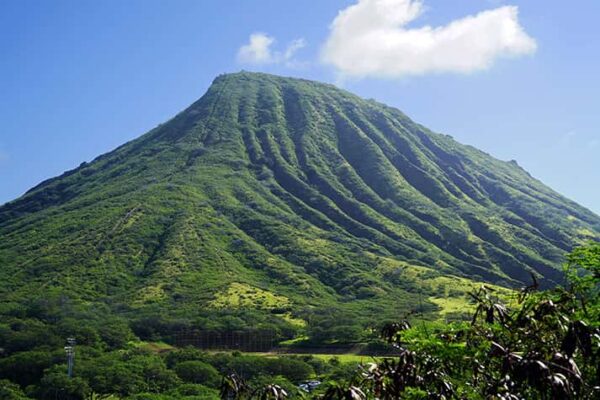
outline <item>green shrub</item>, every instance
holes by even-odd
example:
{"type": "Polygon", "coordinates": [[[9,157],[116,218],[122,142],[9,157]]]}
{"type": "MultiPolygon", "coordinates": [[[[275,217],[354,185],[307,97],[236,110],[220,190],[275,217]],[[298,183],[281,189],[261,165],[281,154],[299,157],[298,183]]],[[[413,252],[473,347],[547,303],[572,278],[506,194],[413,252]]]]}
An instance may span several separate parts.
{"type": "Polygon", "coordinates": [[[175,367],[175,373],[184,381],[190,383],[202,384],[211,387],[218,387],[220,380],[220,373],[211,365],[201,361],[184,361],[179,363],[175,367]]]}
{"type": "Polygon", "coordinates": [[[199,384],[194,384],[186,383],[181,385],[180,385],[174,390],[168,393],[174,396],[193,396],[193,400],[200,399],[211,400],[215,400],[219,399],[219,394],[218,390],[199,384]]]}
{"type": "Polygon", "coordinates": [[[16,384],[8,380],[4,379],[0,379],[0,399],[5,400],[28,400],[29,398],[24,394],[19,385],[16,384]]]}

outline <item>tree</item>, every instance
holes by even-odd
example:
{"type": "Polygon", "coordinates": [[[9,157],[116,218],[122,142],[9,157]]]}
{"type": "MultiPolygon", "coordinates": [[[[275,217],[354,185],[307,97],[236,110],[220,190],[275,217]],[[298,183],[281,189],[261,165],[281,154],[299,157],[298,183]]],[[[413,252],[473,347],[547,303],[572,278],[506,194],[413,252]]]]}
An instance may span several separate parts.
{"type": "Polygon", "coordinates": [[[214,388],[218,387],[220,382],[220,373],[211,365],[201,361],[184,361],[179,363],[175,367],[175,373],[184,381],[190,383],[202,384],[214,388]]]}
{"type": "Polygon", "coordinates": [[[575,249],[567,257],[567,264],[565,268],[565,272],[571,287],[571,291],[575,293],[581,304],[582,310],[590,320],[598,321],[600,317],[600,243],[590,242],[575,249]]]}
{"type": "Polygon", "coordinates": [[[87,382],[83,379],[79,377],[69,378],[66,374],[63,368],[59,368],[53,367],[45,373],[40,383],[37,397],[43,400],[53,400],[57,399],[66,400],[83,400],[88,398],[91,394],[91,390],[87,382]]]}
{"type": "Polygon", "coordinates": [[[297,359],[286,357],[279,357],[270,359],[265,372],[269,373],[271,375],[280,375],[288,379],[293,382],[298,383],[309,378],[310,376],[314,375],[314,370],[309,364],[297,359]]]}
{"type": "Polygon", "coordinates": [[[113,349],[124,348],[128,342],[134,339],[133,333],[126,321],[119,318],[110,318],[108,320],[103,322],[101,326],[98,327],[98,332],[103,342],[107,345],[109,349],[113,349]]]}
{"type": "Polygon", "coordinates": [[[121,396],[127,396],[142,392],[147,391],[147,386],[139,366],[129,364],[121,360],[119,355],[114,353],[109,353],[96,358],[79,362],[75,370],[77,375],[83,377],[88,383],[93,392],[98,394],[105,395],[115,394],[121,396]]]}
{"type": "Polygon", "coordinates": [[[0,379],[0,399],[7,400],[29,400],[29,397],[26,396],[21,389],[20,386],[8,380],[4,379],[0,379]]]}
{"type": "Polygon", "coordinates": [[[0,378],[6,378],[13,382],[17,383],[23,387],[38,383],[42,377],[44,369],[51,366],[53,359],[51,353],[44,351],[27,351],[14,354],[8,357],[0,359],[0,378]]]}

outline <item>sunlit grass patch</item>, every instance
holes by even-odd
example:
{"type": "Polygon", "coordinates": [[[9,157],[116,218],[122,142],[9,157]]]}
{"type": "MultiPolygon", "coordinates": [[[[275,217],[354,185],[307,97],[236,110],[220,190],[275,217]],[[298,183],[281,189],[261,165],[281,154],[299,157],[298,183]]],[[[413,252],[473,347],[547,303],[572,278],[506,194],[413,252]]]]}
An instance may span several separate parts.
{"type": "Polygon", "coordinates": [[[320,359],[324,361],[329,362],[333,359],[337,359],[341,363],[354,363],[358,364],[362,363],[364,364],[379,361],[386,357],[378,357],[366,355],[352,354],[312,354],[313,357],[320,359]]]}
{"type": "Polygon", "coordinates": [[[461,296],[459,297],[447,297],[443,298],[435,297],[429,297],[428,300],[440,307],[439,314],[442,316],[453,313],[470,313],[474,311],[475,307],[469,300],[466,296],[461,296]]]}
{"type": "Polygon", "coordinates": [[[228,308],[246,307],[267,310],[271,310],[277,308],[284,308],[290,306],[290,301],[287,297],[278,295],[263,289],[253,287],[247,284],[234,282],[230,284],[226,290],[215,294],[215,299],[208,304],[216,308],[228,308]]]}
{"type": "Polygon", "coordinates": [[[156,353],[160,353],[177,349],[175,347],[169,344],[162,342],[151,342],[141,341],[136,343],[135,341],[134,346],[141,349],[150,351],[156,353]]]}
{"type": "Polygon", "coordinates": [[[143,288],[138,291],[136,299],[134,300],[133,305],[138,306],[153,302],[157,302],[166,299],[166,294],[163,289],[162,284],[158,284],[160,285],[148,286],[143,288]]]}

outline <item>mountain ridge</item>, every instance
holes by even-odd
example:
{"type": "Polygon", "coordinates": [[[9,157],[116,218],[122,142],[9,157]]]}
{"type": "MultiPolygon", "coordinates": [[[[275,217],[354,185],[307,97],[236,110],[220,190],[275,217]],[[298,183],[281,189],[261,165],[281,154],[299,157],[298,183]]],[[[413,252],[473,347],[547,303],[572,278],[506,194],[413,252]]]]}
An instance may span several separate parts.
{"type": "MultiPolygon", "coordinates": [[[[575,245],[600,234],[600,217],[542,184],[514,162],[501,161],[416,123],[397,109],[359,97],[329,84],[265,74],[243,72],[218,76],[203,96],[170,120],[143,135],[72,170],[38,184],[21,197],[0,207],[0,261],[4,283],[0,284],[0,294],[11,301],[24,302],[32,292],[52,289],[83,300],[116,303],[131,311],[181,308],[182,315],[200,305],[215,314],[214,298],[242,287],[246,297],[259,290],[290,298],[289,318],[304,317],[308,309],[334,305],[366,314],[382,307],[391,314],[417,307],[413,292],[425,293],[428,311],[436,311],[436,302],[427,301],[446,276],[469,287],[471,280],[511,287],[525,284],[533,273],[549,287],[562,279],[560,268],[564,254],[575,245]]],[[[258,314],[268,310],[254,304],[258,314]]]]}

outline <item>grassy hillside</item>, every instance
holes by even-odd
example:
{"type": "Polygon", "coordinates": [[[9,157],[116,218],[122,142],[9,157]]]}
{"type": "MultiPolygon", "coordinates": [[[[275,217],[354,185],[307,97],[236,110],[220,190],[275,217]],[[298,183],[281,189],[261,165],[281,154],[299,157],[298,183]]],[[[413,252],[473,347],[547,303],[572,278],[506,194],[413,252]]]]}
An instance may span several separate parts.
{"type": "Polygon", "coordinates": [[[465,307],[465,292],[481,281],[508,287],[522,285],[534,273],[548,286],[562,279],[559,268],[565,252],[584,239],[600,235],[600,218],[537,181],[514,162],[504,162],[415,123],[398,110],[356,96],[327,84],[254,73],[238,73],[218,77],[205,95],[180,114],[137,139],[59,176],[39,184],[19,199],[0,207],[0,296],[3,314],[12,315],[40,303],[60,308],[66,301],[139,320],[144,328],[175,330],[190,326],[218,329],[273,326],[286,338],[313,322],[368,326],[375,315],[379,320],[421,311],[433,319],[451,316],[465,307]]]}

